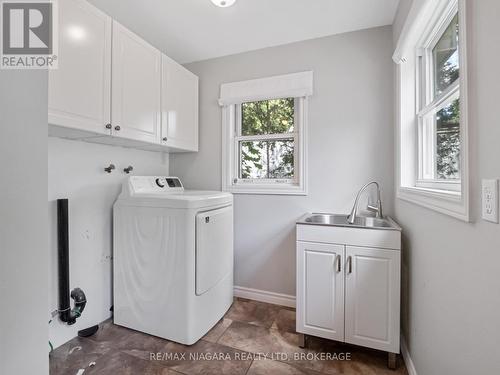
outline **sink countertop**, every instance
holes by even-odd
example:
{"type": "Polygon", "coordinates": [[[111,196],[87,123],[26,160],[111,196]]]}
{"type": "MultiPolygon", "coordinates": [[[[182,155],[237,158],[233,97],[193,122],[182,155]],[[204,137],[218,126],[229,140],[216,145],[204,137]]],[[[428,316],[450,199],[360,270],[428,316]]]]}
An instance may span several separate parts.
{"type": "MultiPolygon", "coordinates": [[[[317,213],[308,213],[300,217],[295,224],[304,225],[322,226],[343,227],[361,229],[379,230],[383,230],[402,231],[402,228],[389,216],[385,216],[382,218],[378,218],[378,220],[386,221],[389,226],[372,226],[356,224],[349,224],[347,221],[348,214],[317,213]],[[334,219],[333,222],[316,222],[306,221],[306,219],[315,216],[320,216],[318,215],[329,216],[334,219]]],[[[372,220],[377,218],[362,216],[358,216],[358,218],[368,219],[372,220]]]]}

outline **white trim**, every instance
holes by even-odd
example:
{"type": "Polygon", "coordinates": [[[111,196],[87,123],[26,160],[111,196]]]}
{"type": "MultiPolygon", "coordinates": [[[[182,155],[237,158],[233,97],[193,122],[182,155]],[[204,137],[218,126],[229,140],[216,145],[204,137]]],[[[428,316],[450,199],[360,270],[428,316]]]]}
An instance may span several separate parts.
{"type": "MultiPolygon", "coordinates": [[[[412,39],[407,35],[401,37],[410,38],[404,41],[406,50],[396,50],[395,55],[397,62],[396,91],[396,146],[397,152],[396,169],[396,184],[397,198],[422,206],[467,222],[470,222],[470,201],[469,156],[468,125],[469,121],[467,80],[468,76],[467,63],[467,46],[465,0],[427,0],[418,6],[413,4],[421,12],[428,12],[429,19],[414,16],[408,17],[407,24],[415,24],[407,27],[412,29],[412,39]],[[417,59],[409,57],[418,54],[423,32],[430,33],[443,16],[449,16],[449,10],[458,3],[459,18],[459,40],[460,78],[459,84],[460,100],[461,174],[461,190],[460,195],[456,192],[416,187],[419,178],[418,137],[417,133],[419,128],[416,113],[421,109],[416,107],[420,97],[416,88],[416,67],[417,59]],[[409,58],[397,58],[403,55],[409,58]]],[[[398,42],[398,49],[403,41],[398,42]]]]}
{"type": "Polygon", "coordinates": [[[454,192],[449,192],[413,187],[399,187],[397,194],[397,198],[411,203],[416,204],[435,211],[455,218],[467,222],[469,221],[469,217],[468,208],[467,211],[461,197],[454,192]]]}
{"type": "Polygon", "coordinates": [[[468,45],[466,29],[466,4],[465,0],[458,0],[459,26],[459,41],[460,45],[459,50],[460,72],[460,124],[461,158],[461,190],[464,215],[463,220],[469,222],[470,220],[470,201],[469,197],[470,187],[470,177],[469,162],[470,158],[469,141],[469,120],[468,80],[468,62],[467,45],[468,45]]]}
{"type": "Polygon", "coordinates": [[[296,297],[291,295],[284,294],[261,290],[250,288],[243,287],[239,286],[234,286],[234,296],[267,303],[283,306],[291,307],[295,308],[296,304],[296,297]]]}
{"type": "Polygon", "coordinates": [[[256,141],[279,140],[293,140],[297,134],[296,132],[292,132],[290,133],[272,134],[252,135],[243,136],[241,135],[233,137],[236,142],[246,142],[256,141]]]}
{"type": "Polygon", "coordinates": [[[418,375],[416,369],[412,360],[407,346],[406,341],[403,335],[401,335],[400,342],[401,349],[401,353],[407,369],[409,375],[418,375]]]}
{"type": "Polygon", "coordinates": [[[413,1],[405,23],[403,27],[392,58],[397,65],[409,61],[410,57],[413,53],[416,44],[418,44],[421,40],[421,36],[431,22],[428,21],[435,19],[436,15],[440,14],[440,10],[448,4],[449,4],[449,0],[422,0],[418,1],[413,1]]]}
{"type": "Polygon", "coordinates": [[[303,72],[269,77],[237,82],[221,84],[219,104],[223,106],[238,104],[245,102],[264,100],[271,98],[276,99],[294,97],[307,97],[313,94],[313,71],[303,72]]]}
{"type": "Polygon", "coordinates": [[[435,190],[439,192],[443,192],[443,191],[447,194],[451,194],[454,192],[460,195],[460,191],[461,185],[460,180],[456,179],[457,180],[437,180],[431,179],[433,180],[417,180],[415,188],[421,188],[426,189],[435,190]]]}

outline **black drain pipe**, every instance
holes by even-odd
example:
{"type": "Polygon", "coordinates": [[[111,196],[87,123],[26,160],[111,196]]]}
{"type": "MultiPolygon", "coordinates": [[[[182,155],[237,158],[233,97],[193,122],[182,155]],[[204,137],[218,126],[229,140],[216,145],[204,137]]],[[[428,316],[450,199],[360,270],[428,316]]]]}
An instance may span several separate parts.
{"type": "Polygon", "coordinates": [[[58,259],[59,281],[59,315],[61,320],[69,325],[75,324],[77,318],[81,316],[86,304],[86,298],[84,292],[79,288],[73,289],[70,295],[69,288],[69,234],[68,211],[68,199],[57,199],[57,206],[58,241],[58,259]],[[71,309],[70,302],[70,297],[75,301],[73,310],[71,309]]]}

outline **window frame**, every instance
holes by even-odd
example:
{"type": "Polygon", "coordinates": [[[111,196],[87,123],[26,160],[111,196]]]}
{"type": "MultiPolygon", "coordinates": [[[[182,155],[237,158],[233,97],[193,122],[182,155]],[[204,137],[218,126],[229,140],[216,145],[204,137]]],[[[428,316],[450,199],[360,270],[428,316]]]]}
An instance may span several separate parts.
{"type": "MultiPolygon", "coordinates": [[[[468,133],[469,114],[468,116],[467,64],[466,9],[465,0],[444,0],[428,1],[414,2],[397,44],[393,59],[396,63],[396,96],[397,100],[395,108],[396,126],[396,194],[398,199],[413,203],[467,222],[470,220],[469,144],[468,133]],[[420,180],[419,135],[419,123],[418,115],[422,110],[422,103],[434,104],[434,109],[443,104],[443,98],[457,88],[458,84],[460,99],[460,180],[456,182],[452,180],[420,180]],[[459,58],[460,70],[459,79],[442,93],[435,103],[429,100],[432,86],[421,89],[419,83],[423,67],[419,62],[419,57],[425,53],[425,46],[430,53],[438,40],[457,12],[459,19],[459,58]]],[[[429,63],[426,68],[433,68],[429,63]]]]}
{"type": "MultiPolygon", "coordinates": [[[[435,93],[434,59],[433,51],[437,44],[459,12],[458,2],[454,2],[445,11],[436,24],[417,48],[416,74],[417,106],[416,104],[418,154],[417,158],[418,164],[416,183],[416,187],[448,191],[456,192],[461,190],[461,184],[460,179],[438,179],[436,159],[437,149],[435,121],[430,124],[426,124],[428,114],[438,112],[460,97],[460,76],[436,97],[435,93]]],[[[460,34],[460,24],[459,27],[459,50],[461,45],[460,34]]],[[[461,57],[459,52],[459,65],[461,57]]]]}
{"type": "Polygon", "coordinates": [[[236,115],[235,122],[235,134],[233,139],[235,155],[234,154],[235,166],[236,170],[232,172],[234,176],[233,181],[236,184],[297,184],[298,182],[297,170],[295,166],[296,163],[300,158],[298,150],[299,130],[297,126],[300,120],[300,100],[297,98],[293,98],[294,102],[294,132],[256,135],[242,135],[242,105],[245,103],[236,104],[235,111],[236,115]],[[244,179],[239,177],[241,172],[241,161],[240,142],[262,141],[271,141],[274,140],[293,140],[294,146],[294,174],[293,178],[285,178],[267,179],[263,178],[259,179],[244,179]]]}
{"type": "MultiPolygon", "coordinates": [[[[223,123],[222,190],[238,194],[266,194],[289,195],[307,195],[306,176],[306,159],[307,113],[308,101],[307,97],[294,97],[294,131],[290,133],[257,135],[245,136],[241,135],[241,103],[227,105],[223,106],[223,123]],[[239,145],[240,141],[263,140],[274,140],[286,139],[294,139],[294,177],[289,179],[239,179],[240,165],[240,154],[239,145]]],[[[287,97],[270,97],[262,100],[283,99],[287,97]]],[[[250,100],[245,102],[250,102],[255,100],[250,100]]]]}

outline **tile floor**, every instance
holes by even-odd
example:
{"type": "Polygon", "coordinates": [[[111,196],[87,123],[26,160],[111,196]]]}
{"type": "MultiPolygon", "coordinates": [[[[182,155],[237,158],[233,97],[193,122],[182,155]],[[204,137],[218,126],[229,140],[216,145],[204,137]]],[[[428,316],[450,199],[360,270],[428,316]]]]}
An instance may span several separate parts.
{"type": "Polygon", "coordinates": [[[53,351],[50,355],[50,375],[76,375],[79,369],[85,369],[84,374],[167,375],[223,374],[234,375],[279,375],[283,374],[298,375],[343,374],[347,375],[360,374],[365,375],[378,374],[399,375],[407,373],[404,363],[398,358],[398,368],[394,371],[387,368],[387,353],[352,346],[316,338],[309,338],[307,349],[298,348],[298,336],[295,332],[295,310],[289,308],[237,298],[223,319],[195,345],[189,347],[114,325],[111,320],[102,323],[98,332],[90,338],[76,338],[53,351]],[[152,353],[162,353],[162,357],[152,358],[152,353]],[[346,354],[350,354],[350,360],[341,360],[346,354]],[[209,356],[218,358],[210,361],[209,356]],[[330,358],[324,359],[327,354],[330,358]]]}

